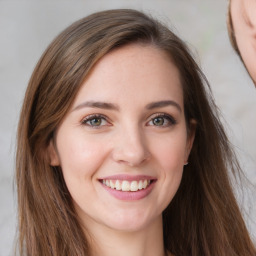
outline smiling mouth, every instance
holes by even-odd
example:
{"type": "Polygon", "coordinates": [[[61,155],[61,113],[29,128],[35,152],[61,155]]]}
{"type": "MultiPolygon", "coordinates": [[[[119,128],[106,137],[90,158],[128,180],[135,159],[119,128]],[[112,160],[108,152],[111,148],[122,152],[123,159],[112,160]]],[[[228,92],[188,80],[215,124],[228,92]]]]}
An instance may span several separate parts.
{"type": "Polygon", "coordinates": [[[129,192],[134,192],[145,189],[151,184],[156,181],[147,179],[130,181],[126,180],[117,180],[103,179],[99,181],[101,182],[101,183],[110,188],[115,190],[129,192]]]}

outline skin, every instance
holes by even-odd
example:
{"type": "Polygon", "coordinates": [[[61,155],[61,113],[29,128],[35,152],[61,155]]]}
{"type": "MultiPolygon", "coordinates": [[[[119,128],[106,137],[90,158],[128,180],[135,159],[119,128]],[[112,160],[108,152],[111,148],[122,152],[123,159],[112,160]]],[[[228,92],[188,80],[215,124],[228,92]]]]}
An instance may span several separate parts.
{"type": "Polygon", "coordinates": [[[61,166],[66,184],[73,199],[77,212],[90,236],[93,255],[121,255],[148,256],[165,255],[163,243],[162,213],[174,196],[180,184],[184,165],[187,161],[194,140],[194,132],[188,133],[184,117],[183,94],[178,70],[172,63],[165,53],[151,46],[133,44],[120,48],[109,53],[98,62],[82,86],[71,109],[64,119],[56,133],[56,141],[50,143],[49,152],[52,166],[61,166]],[[135,177],[139,175],[150,175],[155,181],[149,194],[141,199],[137,200],[121,200],[116,198],[106,190],[100,181],[104,176],[123,175],[135,177]],[[111,103],[111,105],[97,104],[91,104],[91,102],[111,103]],[[153,104],[151,103],[169,101],[168,104],[153,104]],[[103,118],[91,116],[96,114],[105,116],[103,118]]]}
{"type": "Polygon", "coordinates": [[[250,75],[253,80],[256,86],[256,0],[231,0],[231,15],[237,43],[241,56],[250,75]]]}

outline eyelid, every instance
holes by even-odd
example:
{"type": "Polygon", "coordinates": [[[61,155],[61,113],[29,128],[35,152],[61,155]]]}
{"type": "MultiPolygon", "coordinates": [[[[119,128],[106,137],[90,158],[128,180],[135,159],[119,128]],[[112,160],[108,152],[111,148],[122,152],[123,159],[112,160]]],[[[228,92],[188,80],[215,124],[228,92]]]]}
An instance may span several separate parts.
{"type": "Polygon", "coordinates": [[[96,129],[101,127],[104,126],[109,126],[107,125],[102,125],[96,126],[88,125],[87,122],[89,121],[97,118],[105,120],[106,122],[110,124],[110,121],[108,117],[102,114],[91,114],[87,116],[82,119],[81,122],[82,125],[86,125],[92,128],[96,128],[96,129]]]}
{"type": "MultiPolygon", "coordinates": [[[[166,113],[159,112],[161,113],[156,113],[152,115],[149,117],[149,121],[147,121],[147,124],[155,118],[160,117],[168,119],[168,120],[171,124],[167,126],[171,126],[177,124],[177,120],[171,115],[166,113]]],[[[168,127],[166,126],[161,126],[164,127],[168,127]]],[[[159,127],[161,127],[160,125],[159,127]]]]}

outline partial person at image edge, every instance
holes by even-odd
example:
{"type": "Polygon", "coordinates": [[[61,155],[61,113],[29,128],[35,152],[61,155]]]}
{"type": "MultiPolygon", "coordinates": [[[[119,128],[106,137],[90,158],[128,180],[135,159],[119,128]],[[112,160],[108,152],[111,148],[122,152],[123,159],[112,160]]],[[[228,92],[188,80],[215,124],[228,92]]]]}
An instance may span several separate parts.
{"type": "Polygon", "coordinates": [[[229,0],[228,13],[227,22],[228,30],[230,41],[234,49],[240,58],[253,82],[256,88],[256,0],[229,0]]]}

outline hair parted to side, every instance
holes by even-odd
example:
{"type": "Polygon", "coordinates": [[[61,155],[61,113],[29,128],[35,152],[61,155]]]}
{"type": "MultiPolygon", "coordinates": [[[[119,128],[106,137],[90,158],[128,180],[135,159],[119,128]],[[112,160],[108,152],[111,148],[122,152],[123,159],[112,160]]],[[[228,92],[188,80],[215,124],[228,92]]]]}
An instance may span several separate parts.
{"type": "Polygon", "coordinates": [[[138,11],[126,9],[105,11],[93,14],[74,23],[60,34],[49,46],[39,61],[31,77],[26,93],[20,117],[18,132],[16,164],[16,178],[18,194],[19,224],[19,247],[20,255],[33,256],[43,256],[47,255],[60,256],[73,256],[90,255],[89,234],[84,234],[80,221],[75,211],[72,200],[64,181],[61,169],[50,166],[46,151],[50,140],[71,106],[82,84],[95,63],[112,50],[118,47],[132,43],[150,45],[166,52],[179,70],[183,88],[185,116],[188,128],[191,119],[195,119],[197,123],[196,136],[188,164],[185,168],[180,187],[174,198],[163,214],[165,248],[177,256],[219,255],[228,256],[255,255],[255,250],[249,236],[232,191],[228,173],[229,168],[234,173],[239,170],[239,166],[233,153],[218,117],[216,107],[211,99],[210,90],[203,87],[207,82],[185,45],[179,38],[166,27],[154,19],[138,11]]]}

